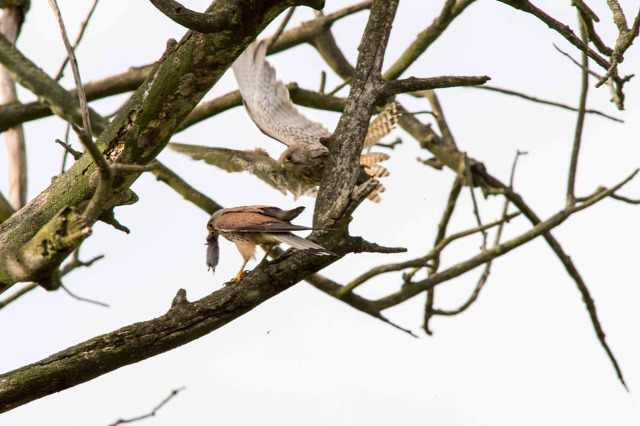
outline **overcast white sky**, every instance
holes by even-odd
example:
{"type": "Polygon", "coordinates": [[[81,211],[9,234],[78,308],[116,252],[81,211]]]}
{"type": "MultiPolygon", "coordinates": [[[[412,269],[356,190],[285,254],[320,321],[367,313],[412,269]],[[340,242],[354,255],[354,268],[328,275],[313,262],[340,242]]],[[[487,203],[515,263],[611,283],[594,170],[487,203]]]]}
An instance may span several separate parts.
{"type": "MultiPolygon", "coordinates": [[[[626,393],[597,340],[576,286],[541,239],[499,258],[477,303],[461,316],[432,320],[433,337],[420,332],[424,295],[384,313],[395,322],[421,335],[417,340],[324,294],[302,282],[223,328],[188,345],[0,415],[1,425],[101,425],[146,413],[176,388],[187,387],[145,425],[275,424],[286,425],[476,425],[639,424],[640,373],[638,247],[638,208],[609,199],[574,217],[553,232],[573,259],[592,292],[607,339],[623,370],[631,392],[626,393]]],[[[142,176],[133,187],[141,202],[115,210],[119,221],[133,230],[128,236],[100,222],[82,249],[82,257],[107,256],[88,270],[75,270],[64,283],[77,294],[111,304],[109,309],[77,301],[62,292],[49,293],[39,289],[0,311],[0,373],[26,365],[94,336],[164,314],[178,289],[185,288],[191,301],[210,293],[235,274],[242,260],[231,243],[221,242],[221,264],[213,278],[204,265],[205,214],[151,176],[142,176]]],[[[477,89],[444,89],[438,93],[459,148],[485,164],[490,172],[506,182],[516,150],[529,151],[517,167],[516,188],[542,218],[564,207],[566,177],[576,114],[477,89]]],[[[538,21],[497,2],[480,1],[469,8],[404,76],[490,75],[493,85],[576,106],[579,95],[579,69],[555,51],[552,42],[579,57],[569,44],[538,21]]],[[[409,253],[393,255],[351,255],[321,272],[344,284],[374,265],[418,257],[432,244],[454,173],[434,170],[414,160],[429,155],[399,129],[392,135],[405,140],[386,164],[391,172],[381,204],[364,203],[355,215],[350,232],[384,245],[408,247],[409,253]]],[[[185,31],[157,12],[147,1],[101,1],[77,54],[84,82],[94,81],[159,59],[169,37],[180,39],[185,31]]],[[[590,106],[625,120],[624,126],[593,115],[587,119],[576,189],[581,196],[621,181],[639,166],[640,93],[636,79],[626,86],[626,111],[618,112],[609,101],[608,89],[590,90],[590,106]]],[[[170,152],[162,152],[160,159],[223,206],[269,204],[289,208],[304,204],[308,209],[296,222],[310,224],[314,200],[286,198],[248,174],[229,175],[170,152]]],[[[240,148],[262,147],[277,157],[283,147],[260,133],[240,107],[175,136],[175,141],[240,148]]],[[[46,2],[33,2],[18,43],[23,52],[51,75],[56,73],[65,53],[52,12],[46,2]]],[[[64,135],[65,124],[54,117],[26,124],[30,172],[30,199],[40,193],[60,169],[61,149],[52,141],[64,135]]],[[[340,83],[311,47],[301,46],[270,58],[282,80],[316,90],[322,69],[328,71],[328,88],[340,83]]],[[[441,2],[403,1],[400,6],[385,61],[387,67],[434,18],[441,2]]],[[[466,299],[482,271],[476,270],[438,288],[436,306],[453,309],[466,299]]],[[[339,44],[353,64],[367,12],[337,22],[333,30],[339,44]]],[[[63,0],[59,3],[69,32],[74,37],[92,2],[63,0]]],[[[401,285],[400,275],[386,275],[361,288],[361,294],[372,299],[393,291],[401,285]]],[[[442,257],[443,268],[458,263],[478,251],[479,238],[453,245],[442,257]]],[[[449,231],[456,232],[475,225],[467,189],[462,195],[449,231]]],[[[553,16],[578,29],[570,2],[535,2],[553,16]]],[[[597,27],[609,45],[614,45],[614,27],[604,1],[588,1],[603,22],[597,27]]],[[[500,214],[502,199],[480,200],[481,216],[488,222],[500,214]]],[[[640,72],[638,41],[620,68],[623,75],[640,72]]],[[[103,115],[113,113],[127,98],[119,96],[93,104],[103,115]]],[[[228,72],[206,99],[229,92],[237,86],[228,72]]],[[[304,110],[332,130],[340,117],[334,113],[304,110]]],[[[0,190],[7,195],[6,150],[0,147],[0,190]]],[[[528,229],[525,219],[517,219],[506,229],[506,239],[528,229]]],[[[411,110],[429,109],[426,101],[404,97],[399,100],[411,110]]],[[[313,18],[311,10],[298,8],[290,25],[313,18]]],[[[640,183],[636,178],[621,193],[640,198],[640,183]]],[[[638,0],[621,2],[631,21],[638,0]]],[[[186,7],[204,11],[207,1],[183,1],[186,7]]],[[[339,9],[344,2],[327,0],[326,12],[339,9]]],[[[20,99],[27,102],[35,97],[22,89],[20,99]]],[[[63,85],[73,86],[69,71],[63,85]]],[[[279,19],[264,34],[273,33],[279,19]]]]}

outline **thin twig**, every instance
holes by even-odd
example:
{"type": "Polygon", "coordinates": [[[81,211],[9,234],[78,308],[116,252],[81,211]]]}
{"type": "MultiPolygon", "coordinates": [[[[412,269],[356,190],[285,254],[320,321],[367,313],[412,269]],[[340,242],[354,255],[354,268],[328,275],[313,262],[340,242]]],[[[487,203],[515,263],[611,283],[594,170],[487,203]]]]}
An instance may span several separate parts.
{"type": "MultiPolygon", "coordinates": [[[[585,283],[570,257],[564,251],[561,245],[552,235],[549,228],[542,233],[543,237],[562,263],[570,277],[574,280],[585,304],[598,339],[608,356],[614,368],[619,379],[625,388],[628,389],[623,378],[622,372],[614,356],[605,339],[605,335],[598,318],[594,302],[585,283]]],[[[524,201],[520,195],[506,187],[496,179],[485,173],[483,177],[494,187],[503,189],[505,194],[530,221],[534,225],[534,229],[545,224],[549,224],[555,221],[553,217],[543,223],[539,218],[524,201]]],[[[638,174],[636,169],[630,176],[617,185],[610,189],[600,188],[589,198],[581,204],[577,204],[554,216],[561,216],[558,224],[564,221],[571,215],[588,207],[613,194],[638,174]]]]}
{"type": "Polygon", "coordinates": [[[610,195],[611,198],[631,204],[636,204],[634,205],[640,204],[640,199],[636,200],[632,199],[622,196],[614,194],[610,195]]]}
{"type": "Polygon", "coordinates": [[[16,300],[20,297],[33,290],[34,289],[40,286],[36,283],[29,283],[24,287],[2,300],[0,300],[0,310],[16,300]]]}
{"type": "MultiPolygon", "coordinates": [[[[446,230],[454,211],[460,193],[462,188],[462,181],[457,175],[449,194],[448,201],[439,224],[434,246],[438,246],[444,239],[446,235],[446,230]]],[[[429,326],[429,322],[434,313],[435,293],[435,289],[432,288],[427,291],[423,323],[423,330],[429,335],[433,335],[429,326]]],[[[440,252],[438,252],[429,266],[428,275],[435,274],[440,266],[440,252]]],[[[406,283],[408,277],[403,277],[406,283]]],[[[415,268],[411,278],[417,269],[415,268]]]]}
{"type": "Polygon", "coordinates": [[[150,413],[129,419],[120,419],[113,423],[108,426],[114,426],[125,423],[130,423],[145,419],[150,417],[154,417],[159,409],[163,407],[166,404],[173,398],[181,391],[185,389],[185,386],[177,389],[172,390],[169,396],[165,398],[162,402],[155,407],[153,409],[150,413]]]}
{"type": "MultiPolygon", "coordinates": [[[[74,160],[78,160],[83,154],[82,152],[77,151],[70,146],[69,144],[64,142],[59,139],[55,139],[55,142],[61,145],[65,150],[65,154],[69,153],[70,154],[71,154],[74,159],[74,160]]],[[[64,168],[65,162],[63,159],[63,163],[62,165],[63,167],[62,172],[64,172],[64,168]]],[[[70,130],[70,125],[66,128],[70,130]]],[[[65,161],[66,159],[66,154],[65,156],[65,161]]],[[[68,132],[67,135],[68,137],[68,132]]]]}
{"type": "MultiPolygon", "coordinates": [[[[79,260],[79,248],[74,251],[74,252],[71,260],[60,269],[60,276],[64,277],[73,270],[79,267],[89,267],[95,262],[103,258],[104,255],[97,256],[85,262],[79,260]]],[[[30,283],[15,293],[1,301],[0,302],[0,309],[15,301],[15,300],[36,288],[39,287],[39,283],[30,283]]]]}
{"type": "Polygon", "coordinates": [[[325,87],[326,83],[326,78],[327,76],[325,71],[323,69],[321,72],[320,86],[318,91],[320,94],[324,94],[325,87]]]}
{"type": "Polygon", "coordinates": [[[71,260],[61,268],[60,273],[62,277],[63,277],[69,273],[73,270],[80,267],[89,267],[95,262],[104,258],[104,255],[99,255],[94,257],[87,261],[79,261],[79,248],[74,251],[74,252],[71,260]]]}
{"type": "Polygon", "coordinates": [[[88,139],[91,139],[92,135],[86,96],[81,80],[74,50],[69,41],[61,14],[57,4],[57,0],[49,0],[49,3],[52,8],[60,26],[61,33],[72,69],[78,96],[82,112],[83,124],[84,131],[88,139]]]}
{"type": "Polygon", "coordinates": [[[60,287],[67,293],[72,297],[78,300],[102,306],[107,308],[111,307],[109,305],[103,302],[86,298],[77,295],[71,292],[65,285],[61,283],[60,287]]]}
{"type": "Polygon", "coordinates": [[[62,18],[56,0],[48,0],[58,20],[64,44],[67,50],[73,74],[77,92],[82,111],[83,129],[79,129],[72,123],[72,127],[78,134],[79,138],[85,149],[90,155],[100,172],[100,177],[98,185],[94,194],[84,212],[83,217],[90,223],[95,222],[103,210],[105,203],[111,192],[114,173],[100,150],[95,144],[92,139],[91,126],[89,116],[89,111],[85,93],[82,84],[74,51],[68,39],[62,18]]]}
{"type": "Polygon", "coordinates": [[[333,95],[346,86],[351,83],[352,78],[350,77],[346,79],[335,88],[327,94],[329,95],[333,95]]]}
{"type": "MultiPolygon", "coordinates": [[[[448,311],[444,310],[434,309],[432,315],[451,316],[456,315],[468,309],[478,298],[480,292],[488,280],[493,259],[485,263],[485,268],[481,276],[478,281],[474,290],[467,301],[457,309],[448,311]]],[[[501,236],[508,217],[508,208],[510,201],[505,198],[502,214],[502,220],[497,229],[493,247],[497,247],[500,243],[501,236]]],[[[512,164],[509,187],[512,189],[518,160],[521,155],[526,155],[528,152],[517,151],[512,164]]]]}
{"type": "MultiPolygon", "coordinates": [[[[553,106],[572,111],[578,111],[578,108],[577,108],[564,104],[553,101],[545,100],[541,99],[518,92],[500,88],[485,85],[483,86],[463,86],[477,89],[493,91],[518,97],[534,102],[553,106]]],[[[623,123],[625,122],[620,119],[592,109],[586,109],[585,112],[591,114],[598,115],[616,122],[623,123]]],[[[590,73],[595,74],[591,70],[590,73]]]]}
{"type": "MultiPolygon", "coordinates": [[[[427,262],[435,257],[446,247],[451,243],[459,239],[475,233],[484,231],[498,225],[504,221],[502,219],[484,225],[453,234],[445,238],[439,243],[425,256],[404,262],[382,265],[375,267],[358,277],[338,291],[334,296],[339,298],[351,292],[357,287],[375,276],[385,273],[399,271],[404,269],[427,266],[427,262]]],[[[520,215],[519,211],[506,216],[508,221],[520,215]]]]}
{"type": "MultiPolygon", "coordinates": [[[[66,168],[66,163],[67,157],[70,152],[67,148],[66,146],[65,149],[63,153],[63,156],[61,168],[61,173],[64,173],[66,168]]],[[[71,127],[69,122],[67,124],[65,132],[65,144],[70,148],[72,147],[69,143],[69,139],[71,127]]],[[[75,153],[79,152],[74,150],[75,153]]],[[[74,156],[72,152],[72,154],[73,155],[75,160],[75,154],[74,156]]]]}
{"type": "MultiPolygon", "coordinates": [[[[609,189],[600,188],[582,204],[577,204],[569,210],[563,209],[551,216],[543,222],[535,215],[535,220],[530,216],[532,212],[522,200],[520,196],[496,179],[485,173],[483,177],[493,186],[500,188],[510,201],[519,208],[531,222],[536,222],[533,228],[503,243],[499,246],[478,254],[472,258],[451,267],[421,281],[408,283],[397,292],[383,297],[375,301],[376,307],[382,311],[403,302],[432,287],[461,275],[485,263],[491,259],[501,256],[514,249],[542,235],[546,238],[550,231],[558,226],[574,214],[590,207],[619,190],[636,176],[640,170],[639,168],[618,184],[609,189]]],[[[406,262],[402,268],[413,266],[410,262],[406,262]]],[[[513,217],[513,213],[507,217],[513,217]]]]}
{"type": "MultiPolygon", "coordinates": [[[[475,195],[474,188],[473,175],[471,172],[471,168],[467,157],[465,154],[465,167],[466,177],[470,193],[473,206],[473,212],[479,227],[483,226],[482,225],[482,221],[480,215],[478,204],[475,195]]],[[[485,252],[487,245],[487,233],[483,229],[482,234],[482,241],[481,250],[485,252]]]]}
{"type": "MultiPolygon", "coordinates": [[[[81,40],[84,34],[90,19],[92,16],[95,10],[99,0],[95,0],[86,18],[81,24],[80,30],[72,48],[75,51],[81,40]]],[[[55,81],[59,81],[64,74],[64,70],[69,62],[69,57],[67,56],[64,60],[58,72],[54,78],[55,81]]]]}
{"type": "MultiPolygon", "coordinates": [[[[617,74],[617,65],[622,62],[624,53],[631,45],[636,37],[638,37],[638,32],[640,28],[640,10],[636,17],[631,29],[628,28],[625,16],[617,0],[608,0],[607,2],[614,16],[613,22],[618,26],[619,34],[614,49],[611,55],[610,65],[605,75],[596,83],[596,87],[600,87],[603,84],[611,77],[616,81],[621,100],[624,99],[621,92],[623,83],[629,80],[630,75],[620,79],[617,74]]],[[[623,105],[618,105],[619,108],[623,105]]]]}
{"type": "MultiPolygon", "coordinates": [[[[373,309],[371,301],[370,301],[356,294],[352,293],[340,298],[335,295],[343,286],[319,274],[314,274],[305,279],[306,281],[318,289],[333,297],[337,298],[355,309],[372,316],[390,325],[395,328],[404,332],[418,339],[418,336],[409,329],[406,329],[394,323],[381,314],[380,311],[373,309]]],[[[270,257],[274,258],[280,255],[284,251],[276,246],[277,251],[271,253],[270,257]]]]}
{"type": "Polygon", "coordinates": [[[275,44],[275,43],[283,32],[290,20],[296,8],[295,6],[290,7],[288,11],[280,25],[276,31],[271,37],[268,42],[267,49],[275,44]]]}
{"type": "MultiPolygon", "coordinates": [[[[579,154],[584,126],[589,80],[588,66],[589,64],[589,57],[583,51],[582,56],[582,71],[581,90],[579,102],[579,107],[575,130],[574,139],[569,169],[566,197],[566,204],[568,208],[575,203],[575,184],[579,154]]],[[[588,43],[588,39],[584,23],[580,18],[580,13],[577,18],[580,20],[580,31],[583,42],[588,43]]]]}

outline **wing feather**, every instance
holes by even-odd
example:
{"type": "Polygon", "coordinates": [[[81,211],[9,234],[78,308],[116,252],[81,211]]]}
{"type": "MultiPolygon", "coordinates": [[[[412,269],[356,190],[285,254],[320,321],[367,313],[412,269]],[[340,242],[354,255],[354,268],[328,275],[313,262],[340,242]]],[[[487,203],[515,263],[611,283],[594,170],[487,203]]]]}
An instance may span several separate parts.
{"type": "Polygon", "coordinates": [[[318,188],[288,177],[278,163],[263,150],[258,148],[250,151],[234,150],[233,149],[176,143],[169,143],[168,147],[177,152],[188,155],[195,160],[201,160],[229,172],[235,172],[248,171],[277,190],[286,195],[287,190],[293,194],[295,200],[301,195],[315,196],[318,188]]]}
{"type": "Polygon", "coordinates": [[[243,98],[243,102],[250,116],[262,132],[288,146],[298,143],[305,143],[320,144],[320,138],[330,137],[331,133],[319,123],[310,120],[299,112],[290,99],[289,93],[282,81],[276,79],[276,74],[274,69],[265,59],[267,43],[263,41],[253,42],[234,63],[233,70],[243,98]]]}

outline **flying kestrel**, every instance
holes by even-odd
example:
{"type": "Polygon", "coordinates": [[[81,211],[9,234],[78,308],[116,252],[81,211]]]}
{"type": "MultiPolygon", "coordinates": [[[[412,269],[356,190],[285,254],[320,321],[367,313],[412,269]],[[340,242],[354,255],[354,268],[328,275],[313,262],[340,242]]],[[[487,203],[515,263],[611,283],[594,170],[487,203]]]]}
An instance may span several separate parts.
{"type": "MultiPolygon", "coordinates": [[[[288,191],[294,195],[294,199],[301,195],[315,195],[317,187],[320,183],[329,151],[320,141],[330,137],[331,133],[320,124],[308,119],[298,111],[290,99],[289,93],[282,81],[276,79],[275,69],[265,60],[267,44],[265,40],[252,43],[234,63],[233,69],[248,114],[263,133],[285,144],[287,148],[276,162],[264,150],[242,151],[223,148],[213,148],[186,144],[170,143],[169,147],[176,151],[186,154],[197,160],[202,160],[230,172],[249,171],[284,194],[288,191]]],[[[363,145],[363,150],[368,149],[393,129],[397,120],[396,102],[388,105],[371,123],[363,145]]],[[[360,163],[368,175],[375,177],[383,177],[389,175],[388,171],[377,163],[390,158],[387,154],[379,152],[361,154],[360,163]]],[[[368,197],[373,201],[379,201],[379,193],[385,188],[381,185],[368,197]]]]}
{"type": "Polygon", "coordinates": [[[255,205],[231,208],[219,210],[211,216],[207,224],[208,233],[207,240],[207,266],[215,270],[219,257],[219,248],[217,239],[220,234],[228,240],[234,242],[244,261],[237,275],[230,282],[238,282],[244,274],[244,269],[249,259],[254,258],[256,245],[261,244],[267,245],[266,253],[262,260],[266,259],[273,247],[281,243],[285,243],[295,248],[317,255],[334,255],[336,254],[312,242],[291,233],[291,231],[312,230],[313,228],[291,224],[290,221],[297,217],[305,208],[301,207],[290,210],[282,210],[276,207],[255,205]]]}

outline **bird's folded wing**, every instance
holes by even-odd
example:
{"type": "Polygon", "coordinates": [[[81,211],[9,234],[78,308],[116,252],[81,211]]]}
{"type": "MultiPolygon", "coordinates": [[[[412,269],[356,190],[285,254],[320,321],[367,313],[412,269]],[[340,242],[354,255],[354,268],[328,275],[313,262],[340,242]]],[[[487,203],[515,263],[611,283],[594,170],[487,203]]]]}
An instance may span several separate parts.
{"type": "Polygon", "coordinates": [[[249,206],[230,209],[226,209],[222,215],[216,220],[215,225],[216,229],[227,232],[285,232],[303,230],[309,230],[313,228],[302,226],[294,225],[286,221],[278,219],[263,213],[262,209],[257,207],[266,207],[264,206],[249,206]]]}
{"type": "Polygon", "coordinates": [[[233,65],[233,70],[243,98],[243,102],[250,116],[262,132],[288,146],[297,143],[320,143],[320,138],[330,137],[331,133],[320,124],[310,120],[299,112],[290,99],[289,93],[282,81],[276,79],[276,72],[265,59],[267,45],[264,41],[253,42],[238,58],[233,65]]]}
{"type": "Polygon", "coordinates": [[[285,222],[265,222],[263,223],[257,223],[233,229],[234,232],[269,232],[267,233],[276,232],[286,232],[308,230],[314,229],[310,227],[296,225],[285,222]]]}
{"type": "Polygon", "coordinates": [[[258,148],[250,151],[246,151],[177,143],[168,143],[169,148],[177,152],[188,155],[195,160],[201,160],[229,172],[236,172],[247,171],[253,174],[274,188],[286,195],[287,190],[293,194],[295,199],[301,195],[315,196],[318,188],[288,177],[278,163],[263,150],[258,148]]]}

